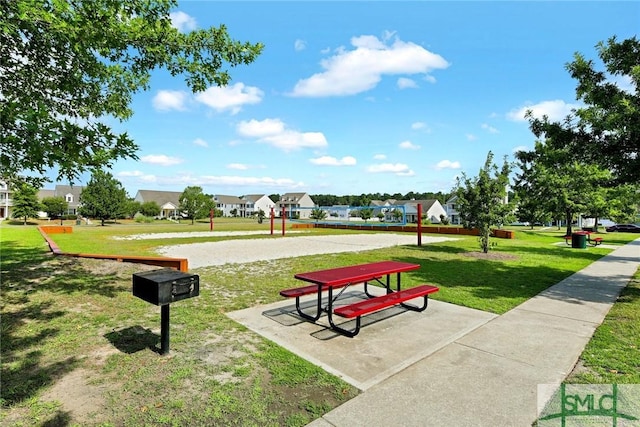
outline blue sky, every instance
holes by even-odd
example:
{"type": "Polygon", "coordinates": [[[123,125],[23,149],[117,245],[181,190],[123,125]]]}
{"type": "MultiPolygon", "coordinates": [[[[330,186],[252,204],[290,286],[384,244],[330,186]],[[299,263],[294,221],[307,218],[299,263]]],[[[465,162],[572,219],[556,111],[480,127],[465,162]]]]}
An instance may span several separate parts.
{"type": "Polygon", "coordinates": [[[522,115],[527,108],[560,119],[576,106],[575,83],[564,68],[577,51],[599,64],[595,44],[614,35],[621,40],[636,35],[640,26],[640,2],[336,2],[255,2],[181,1],[171,18],[181,31],[225,24],[232,39],[264,43],[264,51],[254,63],[232,69],[232,80],[226,88],[210,88],[201,94],[191,95],[183,80],[158,71],[152,78],[150,90],[134,97],[134,116],[127,122],[114,125],[117,130],[126,130],[140,146],[139,160],[118,161],[111,171],[133,197],[139,189],[181,191],[188,186],[200,186],[208,194],[237,195],[263,193],[305,192],[341,195],[366,193],[449,192],[462,172],[475,177],[491,149],[499,163],[505,154],[512,160],[514,150],[532,148],[535,139],[522,115]]]}

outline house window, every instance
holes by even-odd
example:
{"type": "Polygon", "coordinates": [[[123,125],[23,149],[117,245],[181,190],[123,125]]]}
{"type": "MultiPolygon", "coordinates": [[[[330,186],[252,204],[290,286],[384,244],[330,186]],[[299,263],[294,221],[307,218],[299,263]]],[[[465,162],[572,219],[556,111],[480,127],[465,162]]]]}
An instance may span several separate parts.
{"type": "Polygon", "coordinates": [[[73,195],[71,194],[67,194],[65,197],[66,202],[69,203],[73,203],[73,195]]]}

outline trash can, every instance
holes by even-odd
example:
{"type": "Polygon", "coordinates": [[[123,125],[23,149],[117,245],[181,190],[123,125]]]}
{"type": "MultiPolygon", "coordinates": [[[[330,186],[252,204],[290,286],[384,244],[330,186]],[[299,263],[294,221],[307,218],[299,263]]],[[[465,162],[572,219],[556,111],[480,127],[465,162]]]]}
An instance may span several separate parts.
{"type": "Polygon", "coordinates": [[[586,249],[587,235],[584,233],[572,233],[572,248],[575,248],[586,249]]]}

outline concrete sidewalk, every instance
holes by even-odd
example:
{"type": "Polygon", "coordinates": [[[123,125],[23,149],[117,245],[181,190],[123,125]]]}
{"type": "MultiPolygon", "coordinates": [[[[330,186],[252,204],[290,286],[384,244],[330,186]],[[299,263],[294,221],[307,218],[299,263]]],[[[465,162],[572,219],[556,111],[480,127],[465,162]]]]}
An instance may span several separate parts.
{"type": "Polygon", "coordinates": [[[583,349],[621,291],[640,265],[640,239],[620,248],[501,316],[495,318],[367,390],[309,425],[314,427],[393,426],[530,426],[537,418],[537,384],[559,384],[572,370],[583,349]]]}
{"type": "Polygon", "coordinates": [[[363,393],[311,423],[311,427],[396,426],[530,426],[537,417],[537,388],[539,384],[559,384],[573,368],[583,349],[621,291],[640,265],[640,239],[622,247],[501,316],[431,300],[426,311],[419,313],[393,308],[363,318],[363,329],[357,337],[348,338],[335,333],[321,319],[315,323],[303,321],[296,315],[294,301],[285,300],[266,306],[254,307],[228,314],[231,318],[359,388],[363,393]]]}

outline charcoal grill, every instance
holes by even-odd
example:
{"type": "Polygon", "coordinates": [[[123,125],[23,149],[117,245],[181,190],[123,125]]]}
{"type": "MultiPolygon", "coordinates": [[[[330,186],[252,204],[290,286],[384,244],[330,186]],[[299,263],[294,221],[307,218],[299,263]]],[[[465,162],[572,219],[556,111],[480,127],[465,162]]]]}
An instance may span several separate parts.
{"type": "Polygon", "coordinates": [[[171,303],[185,299],[195,297],[199,295],[199,276],[172,269],[167,268],[163,269],[155,270],[139,273],[134,273],[132,278],[133,286],[133,295],[150,303],[161,307],[161,346],[160,353],[164,355],[169,353],[170,305],[171,303]]]}

